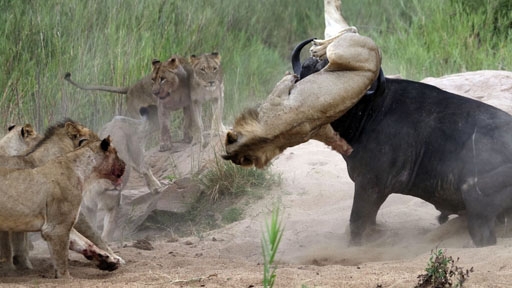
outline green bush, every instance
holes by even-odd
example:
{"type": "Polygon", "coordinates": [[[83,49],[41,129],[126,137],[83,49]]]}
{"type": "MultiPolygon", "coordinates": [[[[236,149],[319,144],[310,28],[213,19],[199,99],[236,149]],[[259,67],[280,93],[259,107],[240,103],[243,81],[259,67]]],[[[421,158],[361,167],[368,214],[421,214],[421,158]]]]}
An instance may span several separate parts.
{"type": "Polygon", "coordinates": [[[206,171],[201,174],[198,178],[199,183],[201,184],[209,197],[215,201],[223,197],[229,197],[234,198],[270,188],[273,185],[278,184],[280,180],[280,176],[271,172],[268,168],[264,169],[257,169],[253,167],[247,168],[236,165],[231,162],[216,158],[213,165],[208,165],[206,171]]]}

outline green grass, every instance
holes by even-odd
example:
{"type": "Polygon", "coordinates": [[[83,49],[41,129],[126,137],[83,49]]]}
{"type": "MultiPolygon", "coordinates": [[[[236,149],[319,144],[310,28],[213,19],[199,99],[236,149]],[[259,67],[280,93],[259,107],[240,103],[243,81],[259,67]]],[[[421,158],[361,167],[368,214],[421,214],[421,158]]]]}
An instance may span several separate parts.
{"type": "Polygon", "coordinates": [[[275,204],[272,212],[270,221],[265,221],[265,230],[263,233],[261,242],[262,247],[263,265],[263,278],[262,283],[265,288],[269,287],[273,287],[277,275],[276,273],[277,267],[274,263],[277,253],[283,234],[284,230],[284,226],[282,225],[281,212],[279,204],[275,204]]]}
{"type": "Polygon", "coordinates": [[[274,173],[269,169],[243,168],[221,159],[216,158],[213,162],[205,166],[206,170],[199,175],[194,176],[194,180],[202,187],[202,192],[193,202],[189,203],[188,209],[182,213],[178,213],[156,210],[151,213],[139,228],[139,232],[146,230],[153,231],[167,231],[170,235],[179,237],[195,235],[200,237],[203,233],[243,219],[245,208],[256,200],[260,199],[273,187],[280,184],[280,175],[274,173]]]}
{"type": "Polygon", "coordinates": [[[198,181],[202,186],[210,199],[216,201],[221,198],[225,197],[234,198],[247,195],[257,197],[257,193],[269,188],[280,183],[280,176],[271,172],[269,168],[259,169],[253,167],[247,168],[236,165],[229,161],[225,161],[217,157],[211,165],[207,165],[208,169],[198,177],[198,181]]]}
{"type": "MultiPolygon", "coordinates": [[[[165,59],[176,53],[185,56],[215,51],[220,52],[225,76],[225,110],[224,121],[229,125],[241,110],[264,99],[286,70],[292,70],[289,62],[290,52],[296,43],[312,36],[323,37],[323,1],[291,0],[270,1],[228,0],[211,1],[197,0],[186,1],[170,0],[50,0],[46,1],[0,0],[0,104],[0,126],[5,127],[7,123],[33,123],[38,131],[67,116],[83,123],[96,130],[124,109],[124,96],[98,92],[80,91],[63,81],[64,72],[70,71],[77,82],[123,86],[131,85],[150,71],[150,61],[154,58],[165,59]]],[[[378,2],[367,0],[343,0],[345,18],[363,34],[372,37],[382,50],[384,71],[388,74],[400,74],[404,77],[417,80],[427,77],[472,70],[487,69],[512,70],[512,11],[509,0],[435,0],[431,1],[409,0],[389,0],[378,2]]]]}

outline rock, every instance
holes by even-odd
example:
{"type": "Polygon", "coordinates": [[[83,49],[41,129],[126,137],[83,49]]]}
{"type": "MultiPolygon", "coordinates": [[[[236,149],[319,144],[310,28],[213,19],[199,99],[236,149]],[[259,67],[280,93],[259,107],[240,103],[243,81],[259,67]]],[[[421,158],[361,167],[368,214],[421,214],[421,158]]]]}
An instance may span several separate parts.
{"type": "Polygon", "coordinates": [[[478,100],[501,109],[512,115],[512,72],[496,70],[481,70],[479,71],[467,72],[448,75],[437,78],[431,77],[426,78],[420,81],[422,82],[436,86],[446,91],[464,96],[478,100]]]}

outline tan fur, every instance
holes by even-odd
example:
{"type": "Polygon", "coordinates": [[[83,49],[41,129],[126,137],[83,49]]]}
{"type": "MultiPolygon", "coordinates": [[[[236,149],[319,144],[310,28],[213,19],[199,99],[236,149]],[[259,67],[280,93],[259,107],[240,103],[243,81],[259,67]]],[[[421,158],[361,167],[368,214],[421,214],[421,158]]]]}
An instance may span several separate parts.
{"type": "Polygon", "coordinates": [[[317,52],[315,56],[321,57],[324,50],[330,62],[324,69],[297,82],[297,75],[286,75],[275,87],[265,102],[254,112],[244,112],[236,121],[232,130],[228,132],[226,139],[226,154],[222,158],[246,166],[254,165],[258,168],[263,168],[272,159],[288,147],[294,146],[312,139],[322,140],[337,150],[350,152],[350,146],[334,132],[331,127],[324,127],[345,113],[363,96],[377,76],[381,62],[380,52],[374,42],[369,38],[357,34],[357,30],[352,27],[346,27],[335,37],[326,41],[317,41],[317,52]]]}
{"type": "Polygon", "coordinates": [[[192,109],[197,109],[197,112],[193,113],[194,116],[198,117],[197,122],[201,124],[201,131],[204,130],[202,123],[202,109],[203,103],[211,102],[212,108],[211,126],[210,127],[212,133],[225,133],[225,128],[222,123],[222,119],[224,106],[224,90],[223,73],[221,65],[221,57],[218,51],[197,56],[193,55],[190,57],[190,61],[193,72],[191,84],[191,89],[192,109]]]}
{"type": "Polygon", "coordinates": [[[176,55],[163,62],[153,60],[153,69],[151,73],[130,87],[92,86],[81,85],[73,81],[69,72],[65,75],[64,79],[80,89],[104,91],[114,93],[127,94],[127,107],[125,115],[138,120],[140,108],[146,107],[150,110],[148,118],[151,124],[151,129],[160,129],[160,151],[166,151],[172,149],[169,121],[172,112],[182,109],[184,114],[183,137],[184,142],[203,143],[202,104],[208,101],[212,103],[212,110],[211,129],[213,133],[224,133],[225,129],[222,123],[222,118],[224,102],[224,90],[222,69],[220,65],[221,59],[219,53],[215,52],[198,56],[192,55],[189,62],[184,58],[176,55]]]}
{"type": "MultiPolygon", "coordinates": [[[[98,136],[88,128],[71,120],[66,120],[51,127],[47,130],[43,139],[23,155],[12,157],[0,156],[0,166],[10,168],[33,168],[42,165],[50,160],[67,153],[88,142],[100,140],[98,136]]],[[[32,267],[28,258],[27,240],[26,233],[13,233],[12,236],[7,233],[0,233],[0,247],[8,265],[13,269],[13,255],[17,260],[17,267],[23,269],[32,267]],[[10,245],[11,241],[14,249],[14,256],[10,245]]],[[[91,239],[97,246],[104,250],[120,263],[125,263],[122,259],[113,253],[106,243],[97,236],[95,231],[91,229],[86,220],[78,222],[75,228],[86,237],[91,239]]],[[[81,213],[79,218],[85,218],[81,213]]]]}
{"type": "MultiPolygon", "coordinates": [[[[102,137],[109,135],[116,144],[116,148],[121,159],[130,167],[139,173],[143,175],[149,190],[155,194],[159,193],[161,185],[152,173],[149,167],[145,162],[144,148],[148,137],[148,127],[150,124],[146,116],[140,120],[122,116],[116,116],[108,123],[103,126],[99,134],[102,137]]],[[[114,240],[114,236],[119,226],[117,222],[120,209],[121,191],[124,187],[115,188],[110,185],[105,185],[104,189],[93,189],[94,191],[85,194],[82,205],[82,210],[88,219],[95,225],[97,222],[96,215],[101,207],[105,212],[105,216],[103,219],[103,229],[102,238],[108,241],[114,240]]],[[[123,178],[123,182],[128,181],[129,173],[128,169],[123,178]]]]}
{"type": "Polygon", "coordinates": [[[87,181],[95,179],[106,179],[118,184],[124,171],[124,162],[120,160],[115,149],[108,138],[101,141],[97,141],[86,143],[76,150],[65,155],[54,159],[41,166],[31,169],[12,169],[4,168],[0,169],[0,180],[3,184],[0,188],[0,194],[4,197],[0,204],[0,230],[21,232],[28,231],[41,231],[43,238],[47,241],[56,272],[55,277],[69,277],[68,264],[69,235],[77,218],[83,192],[87,181]]]}
{"type": "Polygon", "coordinates": [[[30,124],[26,124],[23,126],[13,125],[9,125],[8,129],[8,133],[0,139],[0,156],[19,155],[28,149],[32,148],[36,143],[42,139],[42,136],[37,133],[30,124]]]}
{"type": "Polygon", "coordinates": [[[125,94],[126,96],[126,110],[123,115],[136,119],[139,118],[139,108],[146,107],[149,111],[148,119],[150,119],[152,130],[157,130],[158,128],[157,99],[151,94],[152,83],[150,74],[141,79],[131,86],[127,87],[100,86],[92,85],[82,85],[76,82],[71,79],[71,73],[67,72],[65,75],[64,79],[71,84],[81,89],[93,91],[103,91],[112,93],[125,94]]]}
{"type": "Polygon", "coordinates": [[[184,119],[183,128],[183,136],[185,142],[201,142],[200,138],[202,137],[198,115],[192,115],[198,111],[191,108],[192,102],[190,97],[190,82],[192,71],[190,65],[185,59],[176,55],[165,61],[153,60],[153,66],[151,78],[153,82],[152,91],[153,95],[157,98],[157,102],[160,130],[160,151],[166,151],[172,149],[171,138],[171,134],[169,124],[171,112],[183,109],[183,115],[184,119]]]}

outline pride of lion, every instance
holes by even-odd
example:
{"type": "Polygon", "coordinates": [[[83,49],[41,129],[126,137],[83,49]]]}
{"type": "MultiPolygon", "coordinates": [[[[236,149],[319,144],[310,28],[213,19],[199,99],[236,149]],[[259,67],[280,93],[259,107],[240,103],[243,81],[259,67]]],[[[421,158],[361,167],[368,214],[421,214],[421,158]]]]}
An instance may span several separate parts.
{"type": "MultiPolygon", "coordinates": [[[[84,86],[72,81],[70,72],[66,74],[65,79],[73,85],[86,90],[97,90],[125,94],[127,107],[124,116],[116,116],[102,128],[102,136],[110,134],[116,143],[122,143],[118,148],[121,158],[134,170],[143,175],[148,188],[152,193],[157,194],[162,187],[144,161],[144,149],[151,130],[159,130],[160,139],[159,152],[172,151],[172,134],[170,124],[172,113],[179,110],[183,110],[183,142],[204,146],[208,143],[204,139],[205,126],[210,128],[210,139],[215,136],[221,136],[225,130],[222,120],[224,101],[224,88],[220,54],[215,52],[198,55],[192,55],[187,59],[178,55],[173,55],[166,61],[152,60],[152,72],[130,87],[121,88],[106,86],[84,86]],[[203,125],[203,107],[205,103],[211,104],[210,124],[203,125]]],[[[106,211],[103,221],[102,237],[109,241],[114,239],[117,219],[120,207],[120,197],[123,186],[115,189],[104,184],[103,188],[98,188],[96,193],[88,193],[84,199],[83,208],[94,227],[97,223],[96,216],[98,209],[102,208],[106,211]]]]}
{"type": "MultiPolygon", "coordinates": [[[[1,241],[2,253],[9,267],[14,268],[14,261],[21,269],[33,267],[28,259],[26,235],[22,232],[39,231],[48,244],[49,249],[54,265],[56,277],[69,277],[67,262],[68,248],[81,253],[103,270],[116,270],[120,263],[120,257],[116,258],[97,247],[73,228],[78,217],[82,196],[86,189],[99,179],[106,179],[115,185],[119,184],[125,169],[125,164],[119,157],[109,137],[100,140],[92,131],[72,121],[66,121],[65,123],[52,127],[39,142],[27,146],[33,146],[21,156],[1,156],[0,180],[3,184],[0,191],[3,197],[0,214],[0,230],[10,232],[3,232],[1,241]],[[68,142],[62,139],[68,138],[68,142]]],[[[4,138],[2,144],[8,143],[11,138],[4,138]]],[[[15,134],[19,130],[13,130],[15,134]]]]}
{"type": "Polygon", "coordinates": [[[203,104],[210,101],[212,109],[209,127],[211,135],[220,136],[223,132],[222,116],[224,103],[223,78],[219,52],[193,55],[188,59],[175,55],[163,62],[152,60],[153,69],[150,74],[131,87],[121,88],[102,86],[82,86],[74,82],[67,73],[65,79],[79,88],[127,94],[126,116],[116,116],[102,128],[100,134],[103,140],[91,130],[69,118],[48,128],[44,135],[39,135],[29,123],[23,126],[9,125],[8,132],[0,141],[0,178],[7,183],[0,192],[4,194],[6,199],[0,206],[6,205],[0,215],[0,232],[0,250],[6,266],[12,269],[33,269],[28,255],[30,242],[26,232],[39,231],[48,244],[54,265],[56,277],[68,277],[67,260],[67,248],[82,254],[102,270],[114,270],[126,262],[114,253],[106,241],[111,241],[117,228],[121,192],[128,180],[130,169],[125,172],[125,165],[143,175],[149,190],[156,195],[162,190],[162,184],[153,175],[145,161],[144,149],[149,135],[156,130],[160,131],[160,152],[172,150],[170,122],[171,114],[179,109],[183,110],[183,142],[204,146],[203,104]],[[97,214],[100,208],[105,211],[101,236],[97,232],[97,214]],[[41,211],[42,203],[49,203],[50,210],[41,211]],[[29,185],[37,187],[38,195],[35,188],[29,189],[29,185]],[[23,177],[28,178],[21,184],[23,177]]]}
{"type": "MultiPolygon", "coordinates": [[[[100,140],[96,134],[84,126],[68,119],[49,127],[44,136],[37,136],[40,140],[36,142],[26,141],[19,141],[17,137],[12,137],[12,134],[21,133],[21,129],[13,129],[2,139],[0,147],[19,145],[28,149],[18,155],[0,155],[0,169],[32,169],[43,165],[49,161],[67,154],[90,142],[100,140]]],[[[100,269],[109,270],[117,269],[125,260],[114,254],[107,244],[98,236],[81,212],[77,222],[71,232],[71,241],[70,249],[82,254],[87,258],[93,261],[100,269]]],[[[28,246],[26,233],[20,232],[13,233],[1,232],[0,237],[0,250],[7,266],[13,268],[16,262],[16,268],[22,269],[33,268],[28,258],[28,246]]],[[[90,190],[96,180],[88,180],[83,190],[90,190]]]]}
{"type": "Polygon", "coordinates": [[[218,135],[223,133],[225,129],[222,123],[222,119],[224,104],[224,86],[220,55],[217,51],[196,56],[192,55],[187,59],[178,55],[173,55],[167,61],[152,60],[152,72],[130,87],[94,86],[87,86],[79,84],[71,79],[71,73],[66,73],[64,79],[73,85],[81,89],[103,91],[114,93],[126,94],[126,106],[125,116],[138,119],[140,108],[145,107],[149,110],[148,118],[152,124],[152,128],[160,131],[160,152],[172,150],[170,123],[171,113],[183,109],[183,142],[205,145],[203,137],[204,127],[202,119],[203,103],[211,102],[212,109],[210,131],[218,135]]]}

